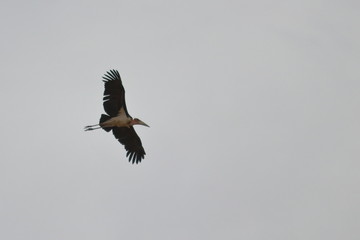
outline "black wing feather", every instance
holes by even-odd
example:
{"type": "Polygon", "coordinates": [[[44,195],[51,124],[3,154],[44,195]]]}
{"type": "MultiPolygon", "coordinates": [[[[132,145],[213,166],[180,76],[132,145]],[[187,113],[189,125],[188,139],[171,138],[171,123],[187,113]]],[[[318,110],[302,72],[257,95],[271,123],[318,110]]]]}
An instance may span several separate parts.
{"type": "Polygon", "coordinates": [[[115,137],[120,143],[124,145],[127,152],[126,156],[129,157],[129,162],[136,163],[136,164],[141,162],[141,161],[144,157],[146,153],[145,152],[140,139],[135,131],[133,127],[128,128],[126,127],[114,127],[113,129],[113,133],[115,137]]]}
{"type": "Polygon", "coordinates": [[[119,72],[116,70],[110,70],[103,76],[105,88],[104,92],[103,103],[104,109],[106,113],[112,117],[115,117],[118,113],[122,106],[124,109],[126,114],[130,117],[130,116],[127,111],[125,100],[125,92],[121,79],[119,72]]]}

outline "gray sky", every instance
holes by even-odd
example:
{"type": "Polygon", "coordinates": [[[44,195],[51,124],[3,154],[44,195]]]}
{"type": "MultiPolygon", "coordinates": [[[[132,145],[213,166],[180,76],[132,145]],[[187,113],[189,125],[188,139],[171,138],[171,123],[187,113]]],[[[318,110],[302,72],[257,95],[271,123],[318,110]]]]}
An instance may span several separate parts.
{"type": "Polygon", "coordinates": [[[79,240],[116,239],[185,240],[214,239],[279,240],[358,239],[360,232],[359,150],[360,58],[359,1],[322,1],[318,0],[292,1],[199,1],[2,1],[0,10],[2,35],[0,39],[1,83],[0,94],[1,114],[0,189],[0,240],[79,240]],[[102,74],[113,68],[120,71],[127,94],[127,104],[130,114],[148,123],[152,128],[136,127],[147,153],[145,160],[139,165],[128,164],[124,148],[110,134],[103,131],[83,132],[83,126],[97,122],[102,112],[102,74]]]}

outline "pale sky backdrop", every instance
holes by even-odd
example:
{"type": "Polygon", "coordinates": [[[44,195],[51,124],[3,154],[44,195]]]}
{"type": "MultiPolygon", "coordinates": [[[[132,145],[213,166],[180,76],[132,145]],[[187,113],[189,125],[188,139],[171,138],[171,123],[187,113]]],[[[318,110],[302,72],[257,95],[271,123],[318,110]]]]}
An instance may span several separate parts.
{"type": "Polygon", "coordinates": [[[317,240],[359,240],[360,232],[360,93],[360,4],[359,0],[249,1],[206,0],[176,1],[73,1],[26,1],[2,0],[0,10],[1,107],[0,196],[0,240],[138,240],[142,239],[153,240],[317,240]],[[139,165],[131,165],[126,158],[124,149],[111,134],[101,130],[84,132],[84,125],[97,123],[102,112],[103,85],[100,77],[110,69],[118,69],[123,79],[129,113],[149,124],[152,128],[136,127],[147,153],[145,160],[139,165]]]}

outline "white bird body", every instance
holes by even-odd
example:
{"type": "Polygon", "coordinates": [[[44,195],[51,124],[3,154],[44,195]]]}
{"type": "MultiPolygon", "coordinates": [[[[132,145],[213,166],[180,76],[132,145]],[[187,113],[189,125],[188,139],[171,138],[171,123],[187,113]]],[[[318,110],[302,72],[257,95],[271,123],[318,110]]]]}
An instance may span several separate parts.
{"type": "Polygon", "coordinates": [[[101,127],[128,127],[132,126],[130,124],[132,120],[132,118],[127,116],[123,107],[122,107],[119,112],[117,116],[115,117],[113,117],[106,121],[101,123],[100,124],[101,127]]]}

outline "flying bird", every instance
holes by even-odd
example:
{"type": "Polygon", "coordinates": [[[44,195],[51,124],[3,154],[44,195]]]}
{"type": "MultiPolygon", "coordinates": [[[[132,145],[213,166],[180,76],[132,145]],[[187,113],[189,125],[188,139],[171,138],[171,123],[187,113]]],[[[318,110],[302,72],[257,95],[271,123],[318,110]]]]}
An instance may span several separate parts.
{"type": "Polygon", "coordinates": [[[103,101],[103,105],[105,112],[109,115],[102,114],[100,118],[99,124],[91,125],[85,127],[84,130],[87,131],[103,128],[107,133],[111,131],[115,137],[125,148],[127,152],[126,156],[129,158],[129,162],[139,164],[146,154],[141,141],[133,126],[136,125],[141,125],[149,127],[146,123],[137,118],[132,118],[128,113],[125,101],[125,92],[119,72],[116,70],[110,70],[103,76],[103,80],[105,87],[103,101]]]}

